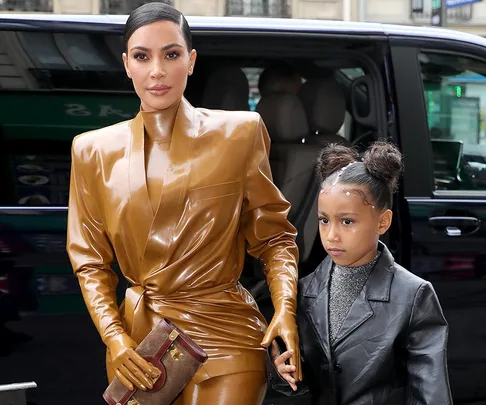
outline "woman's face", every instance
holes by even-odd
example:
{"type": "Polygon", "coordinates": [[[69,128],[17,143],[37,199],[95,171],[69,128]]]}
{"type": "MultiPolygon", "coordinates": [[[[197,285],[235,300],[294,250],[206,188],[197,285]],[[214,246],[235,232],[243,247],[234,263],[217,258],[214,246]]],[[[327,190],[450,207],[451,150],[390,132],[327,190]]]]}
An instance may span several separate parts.
{"type": "Polygon", "coordinates": [[[163,110],[173,105],[181,99],[185,90],[188,76],[192,74],[196,57],[196,50],[188,50],[186,42],[178,25],[168,21],[160,21],[143,26],[136,30],[128,40],[126,53],[122,55],[123,60],[128,77],[132,79],[135,91],[141,100],[142,111],[154,111],[163,110]]]}

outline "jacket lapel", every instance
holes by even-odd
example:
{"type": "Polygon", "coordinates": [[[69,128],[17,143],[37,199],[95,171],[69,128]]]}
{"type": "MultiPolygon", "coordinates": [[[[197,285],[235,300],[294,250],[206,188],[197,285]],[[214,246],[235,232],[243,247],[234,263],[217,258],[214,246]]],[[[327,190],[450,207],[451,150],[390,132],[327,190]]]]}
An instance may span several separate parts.
{"type": "Polygon", "coordinates": [[[326,257],[314,273],[312,280],[310,280],[306,289],[303,293],[303,297],[310,300],[307,305],[306,315],[310,323],[313,327],[324,353],[330,362],[331,356],[331,349],[329,335],[329,325],[328,321],[329,307],[329,286],[331,269],[333,264],[329,257],[326,257]]]}
{"type": "Polygon", "coordinates": [[[367,298],[366,293],[364,288],[358,296],[352,305],[349,312],[344,321],[338,333],[334,342],[334,345],[336,345],[345,338],[352,333],[369,319],[373,316],[373,311],[371,306],[367,298]]]}
{"type": "Polygon", "coordinates": [[[393,278],[393,268],[394,260],[391,254],[384,244],[379,241],[379,248],[382,252],[380,258],[371,272],[369,277],[364,287],[352,305],[338,333],[334,342],[336,346],[344,339],[355,331],[369,319],[373,316],[374,313],[369,301],[377,301],[388,302],[390,298],[391,283],[393,278]]]}
{"type": "Polygon", "coordinates": [[[130,216],[129,221],[133,226],[129,235],[135,244],[139,264],[142,260],[145,245],[154,216],[150,200],[146,183],[146,175],[144,155],[144,133],[143,120],[141,114],[138,114],[132,121],[130,125],[131,135],[129,155],[129,181],[130,216]]]}
{"type": "Polygon", "coordinates": [[[186,100],[182,99],[176,116],[169,153],[169,164],[162,181],[162,190],[158,206],[147,236],[156,230],[158,237],[148,237],[143,255],[142,267],[149,268],[156,266],[161,268],[165,266],[169,260],[175,245],[173,242],[175,229],[183,213],[185,207],[184,203],[192,164],[191,157],[194,139],[197,135],[198,128],[195,109],[186,100]]]}

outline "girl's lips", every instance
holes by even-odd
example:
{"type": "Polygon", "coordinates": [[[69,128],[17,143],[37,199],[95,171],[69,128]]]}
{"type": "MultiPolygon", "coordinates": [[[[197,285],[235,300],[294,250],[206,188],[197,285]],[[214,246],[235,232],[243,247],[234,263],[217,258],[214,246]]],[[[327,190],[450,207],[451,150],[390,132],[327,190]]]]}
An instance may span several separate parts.
{"type": "Polygon", "coordinates": [[[331,248],[326,250],[328,251],[327,252],[332,255],[335,256],[339,256],[345,253],[345,251],[341,249],[331,248]]]}

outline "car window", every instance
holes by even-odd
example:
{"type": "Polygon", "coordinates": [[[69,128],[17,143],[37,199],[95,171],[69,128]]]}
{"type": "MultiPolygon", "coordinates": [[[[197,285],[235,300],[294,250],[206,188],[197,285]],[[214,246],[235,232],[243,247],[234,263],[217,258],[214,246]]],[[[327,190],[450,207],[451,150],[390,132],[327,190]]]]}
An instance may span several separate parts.
{"type": "MultiPolygon", "coordinates": [[[[1,31],[0,36],[5,44],[4,66],[0,71],[0,181],[3,190],[0,194],[0,206],[42,206],[65,207],[68,201],[71,141],[76,135],[134,117],[139,109],[139,101],[120,61],[124,45],[120,34],[108,33],[1,31]]],[[[303,86],[309,78],[317,84],[322,76],[336,81],[346,94],[352,81],[365,74],[358,60],[350,58],[335,59],[322,57],[316,58],[311,54],[306,58],[281,57],[277,61],[269,57],[213,55],[214,49],[205,50],[205,42],[200,39],[197,47],[201,49],[195,74],[189,81],[185,96],[196,107],[209,107],[205,102],[207,93],[220,100],[229,100],[229,108],[255,111],[261,98],[259,83],[265,70],[270,71],[266,83],[277,91],[298,92],[297,82],[289,72],[294,72],[303,86]],[[249,88],[241,93],[247,99],[241,100],[239,90],[228,98],[223,87],[208,86],[210,76],[216,74],[219,82],[223,84],[217,70],[220,66],[228,76],[232,89],[249,88]],[[243,72],[243,83],[238,71],[243,72]]],[[[349,141],[359,135],[353,114],[347,109],[344,122],[336,132],[349,141]]],[[[311,128],[316,131],[313,135],[326,134],[312,104],[303,106],[307,113],[309,129],[307,135],[311,136],[311,128]]]]}
{"type": "Polygon", "coordinates": [[[428,123],[434,163],[434,181],[436,190],[486,191],[486,135],[484,121],[484,115],[486,111],[486,62],[464,56],[445,53],[422,52],[419,55],[428,123]]]}
{"type": "Polygon", "coordinates": [[[353,80],[357,78],[365,75],[365,74],[362,68],[343,68],[345,69],[340,69],[340,72],[344,74],[348,79],[353,80]]]}
{"type": "MultiPolygon", "coordinates": [[[[345,81],[345,85],[350,86],[352,81],[356,79],[365,75],[365,73],[363,69],[359,67],[355,67],[353,68],[343,68],[338,70],[337,75],[337,80],[342,82],[343,80],[339,80],[339,75],[341,75],[341,79],[344,75],[345,81]]],[[[340,129],[338,133],[345,138],[349,140],[352,138],[351,129],[352,131],[352,124],[353,116],[348,112],[346,112],[345,119],[343,124],[340,129]]],[[[367,90],[363,85],[362,90],[365,94],[367,90]]]]}
{"type": "Polygon", "coordinates": [[[259,77],[263,70],[263,68],[255,67],[244,67],[242,69],[246,76],[248,80],[249,86],[249,98],[248,102],[250,111],[254,111],[261,97],[258,87],[258,81],[259,77]]]}

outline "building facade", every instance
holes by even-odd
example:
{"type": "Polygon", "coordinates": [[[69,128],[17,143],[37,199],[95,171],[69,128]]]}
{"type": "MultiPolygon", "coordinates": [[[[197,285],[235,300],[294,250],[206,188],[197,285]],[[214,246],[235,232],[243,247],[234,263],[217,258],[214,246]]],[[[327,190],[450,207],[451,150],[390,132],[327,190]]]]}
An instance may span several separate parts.
{"type": "MultiPolygon", "coordinates": [[[[293,18],[305,18],[380,22],[396,24],[430,25],[431,19],[432,0],[163,0],[179,9],[187,15],[226,16],[259,16],[293,18]]],[[[92,14],[105,13],[126,14],[146,0],[0,0],[0,12],[48,12],[72,14],[92,14]]],[[[486,36],[486,1],[478,1],[476,3],[454,8],[448,10],[447,26],[459,30],[486,36]]]]}

